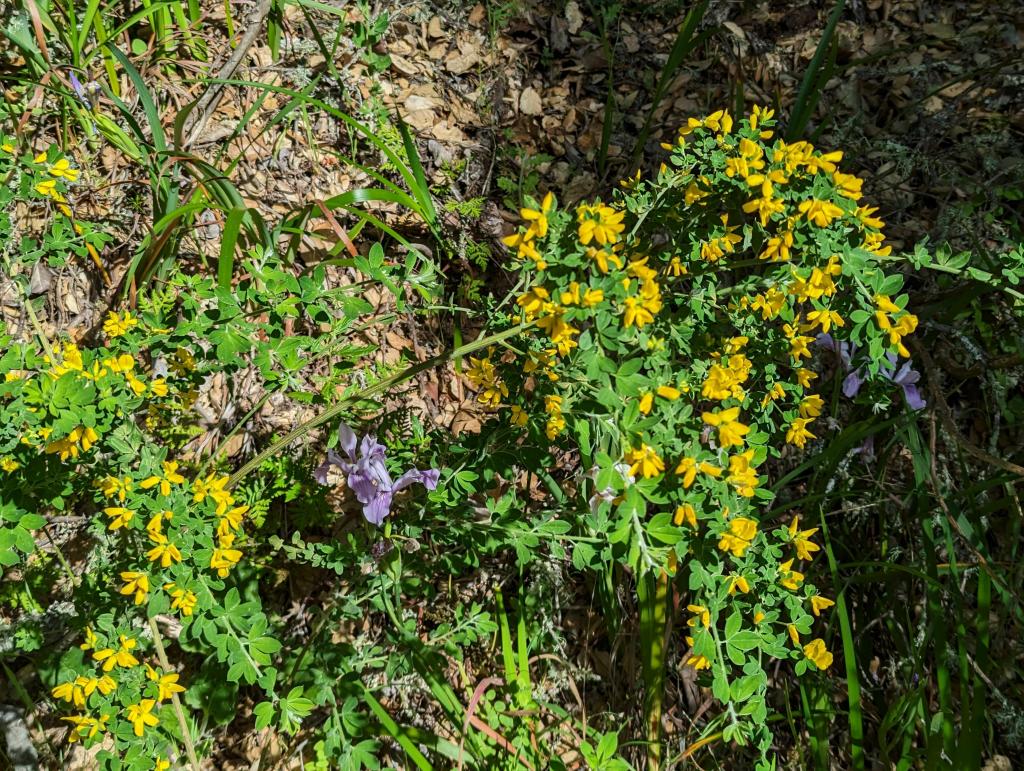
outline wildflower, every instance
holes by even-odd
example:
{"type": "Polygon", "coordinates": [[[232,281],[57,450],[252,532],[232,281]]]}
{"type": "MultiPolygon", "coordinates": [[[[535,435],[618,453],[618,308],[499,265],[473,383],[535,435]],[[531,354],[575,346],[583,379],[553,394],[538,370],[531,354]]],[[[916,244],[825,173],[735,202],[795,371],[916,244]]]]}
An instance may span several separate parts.
{"type": "Polygon", "coordinates": [[[750,587],[749,583],[745,577],[740,575],[741,576],[730,576],[729,583],[728,594],[732,595],[738,592],[742,594],[750,591],[750,587]]]}
{"type": "Polygon", "coordinates": [[[699,623],[705,628],[710,628],[710,613],[709,609],[701,605],[692,604],[687,606],[688,612],[694,614],[687,622],[688,627],[694,627],[699,623]]]}
{"type": "Polygon", "coordinates": [[[74,703],[75,706],[81,708],[85,706],[85,697],[84,692],[79,682],[82,678],[76,678],[76,680],[58,685],[51,691],[53,698],[62,699],[70,703],[74,703]]]}
{"type": "Polygon", "coordinates": [[[197,597],[193,592],[178,587],[173,583],[164,584],[164,589],[169,592],[172,598],[171,608],[180,610],[183,616],[191,616],[197,603],[197,597]]]}
{"type": "Polygon", "coordinates": [[[652,411],[654,394],[650,392],[647,392],[642,395],[638,405],[638,409],[642,414],[647,415],[652,411]]]}
{"type": "Polygon", "coordinates": [[[816,436],[805,427],[813,420],[810,418],[795,418],[787,430],[786,437],[787,443],[792,444],[800,448],[804,448],[808,439],[816,438],[816,436]]]}
{"type": "Polygon", "coordinates": [[[634,476],[642,475],[645,479],[655,477],[664,471],[664,463],[655,450],[646,444],[641,444],[640,448],[632,449],[626,453],[624,459],[626,463],[630,464],[630,474],[634,476]]]}
{"type": "Polygon", "coordinates": [[[774,288],[770,288],[762,295],[760,294],[756,296],[750,306],[752,310],[761,310],[763,320],[769,320],[777,316],[785,304],[786,297],[783,293],[774,288]]]}
{"type": "Polygon", "coordinates": [[[792,570],[793,559],[791,559],[779,565],[780,585],[792,591],[796,591],[804,579],[804,574],[798,571],[792,570]]]}
{"type": "Polygon", "coordinates": [[[142,481],[139,486],[143,489],[149,489],[159,485],[161,495],[166,496],[170,495],[172,484],[181,484],[185,483],[185,478],[177,472],[178,463],[174,461],[163,461],[162,466],[163,472],[162,476],[156,475],[150,477],[142,481]]]}
{"type": "Polygon", "coordinates": [[[817,637],[804,647],[804,653],[807,659],[817,666],[819,670],[826,670],[833,662],[833,654],[826,649],[824,641],[817,637]]]}
{"type": "Polygon", "coordinates": [[[517,303],[523,310],[526,320],[531,320],[539,314],[549,300],[550,296],[548,291],[540,285],[532,288],[526,293],[517,299],[517,303]]]}
{"type": "Polygon", "coordinates": [[[764,613],[760,611],[756,611],[753,616],[753,620],[756,625],[761,623],[766,617],[764,613]]]}
{"type": "Polygon", "coordinates": [[[155,396],[162,397],[167,396],[168,390],[165,379],[161,378],[158,378],[151,381],[150,386],[151,390],[155,396]]]}
{"type": "Polygon", "coordinates": [[[723,411],[714,413],[704,412],[701,417],[705,423],[718,428],[719,445],[723,448],[734,446],[742,446],[744,442],[743,438],[750,430],[749,426],[743,424],[738,421],[739,407],[734,407],[723,411]]]}
{"type": "Polygon", "coordinates": [[[48,166],[47,172],[51,175],[58,178],[64,178],[71,182],[76,181],[79,175],[79,171],[70,167],[70,161],[66,158],[60,158],[55,162],[48,166]]]}
{"type": "Polygon", "coordinates": [[[726,480],[735,487],[738,494],[748,498],[753,497],[759,482],[759,476],[751,464],[754,453],[753,448],[729,458],[729,474],[726,480]]]}
{"type": "Polygon", "coordinates": [[[156,701],[162,701],[167,699],[176,693],[184,692],[186,689],[178,683],[179,673],[169,673],[163,674],[147,665],[147,678],[157,684],[158,693],[156,701]]]}
{"type": "Polygon", "coordinates": [[[100,437],[93,427],[77,426],[66,437],[49,443],[45,448],[45,454],[59,454],[61,461],[65,461],[69,458],[77,458],[80,452],[87,452],[100,437]]]}
{"type": "Polygon", "coordinates": [[[13,473],[22,465],[9,456],[5,456],[0,459],[0,469],[7,473],[13,473]]]}
{"type": "Polygon", "coordinates": [[[214,549],[209,566],[212,569],[216,569],[220,578],[226,578],[233,567],[240,561],[243,553],[239,550],[223,546],[214,549]]]}
{"type": "Polygon", "coordinates": [[[149,579],[147,575],[143,573],[132,571],[125,571],[120,574],[121,579],[127,583],[119,590],[121,594],[126,595],[134,594],[134,604],[138,605],[145,602],[149,589],[149,579]]]}
{"type": "Polygon", "coordinates": [[[508,388],[499,376],[496,369],[489,356],[480,359],[470,356],[470,366],[466,372],[466,377],[478,390],[477,400],[486,406],[497,407],[503,398],[508,396],[508,388]]]}
{"type": "Polygon", "coordinates": [[[845,322],[839,313],[827,309],[810,311],[807,315],[808,328],[812,329],[816,326],[820,326],[822,333],[828,333],[832,325],[839,327],[845,326],[845,322]]]}
{"type": "Polygon", "coordinates": [[[94,651],[93,657],[96,661],[103,662],[103,672],[109,672],[116,666],[124,668],[130,668],[138,665],[138,661],[131,653],[137,644],[135,639],[120,635],[119,640],[120,646],[117,650],[109,648],[94,651]]]}
{"type": "Polygon", "coordinates": [[[827,598],[815,595],[810,598],[812,612],[815,617],[819,616],[821,610],[824,610],[835,605],[835,602],[827,598]]]}
{"type": "Polygon", "coordinates": [[[800,642],[799,633],[795,625],[789,624],[787,627],[787,633],[794,645],[800,646],[800,642]]]}
{"type": "Polygon", "coordinates": [[[817,378],[817,373],[805,368],[798,368],[795,373],[797,381],[803,388],[810,388],[811,379],[812,380],[817,378]]]}
{"type": "Polygon", "coordinates": [[[106,515],[112,520],[108,526],[111,531],[116,530],[122,527],[127,527],[130,522],[135,517],[135,512],[129,509],[122,507],[108,507],[103,510],[106,515]]]}
{"type": "Polygon", "coordinates": [[[657,395],[670,401],[673,401],[679,398],[682,394],[682,392],[674,387],[662,385],[657,388],[656,391],[657,395]]]}
{"type": "Polygon", "coordinates": [[[227,476],[223,475],[219,477],[214,474],[210,474],[204,479],[196,479],[193,483],[193,502],[202,502],[206,497],[210,497],[217,505],[215,511],[218,516],[222,515],[235,500],[225,488],[229,479],[227,476]]]}
{"type": "Polygon", "coordinates": [[[513,404],[510,408],[510,423],[515,426],[522,427],[527,425],[529,416],[525,409],[513,404]]]}
{"type": "Polygon", "coordinates": [[[677,277],[688,274],[688,269],[682,262],[679,256],[673,256],[670,261],[667,270],[670,275],[674,277],[677,277]]]}
{"type": "Polygon", "coordinates": [[[147,556],[150,561],[160,561],[161,567],[165,568],[170,567],[172,563],[181,561],[182,557],[178,548],[172,543],[167,541],[166,537],[162,535],[149,535],[156,545],[147,552],[147,556]]]}
{"type": "Polygon", "coordinates": [[[585,251],[586,256],[595,262],[599,270],[602,274],[606,274],[610,271],[609,264],[618,269],[622,269],[622,262],[618,255],[614,254],[614,246],[612,252],[603,248],[587,247],[585,251]]]}
{"type": "Polygon", "coordinates": [[[103,330],[106,335],[111,338],[115,338],[124,335],[138,324],[138,320],[127,310],[121,315],[110,310],[103,325],[103,330]]]}
{"type": "Polygon", "coordinates": [[[600,203],[592,205],[585,204],[578,207],[577,212],[579,225],[578,232],[580,241],[585,247],[593,240],[602,245],[617,243],[625,227],[622,223],[625,213],[600,203]]]}
{"type": "Polygon", "coordinates": [[[856,201],[862,197],[862,190],[863,180],[851,174],[846,174],[836,171],[833,174],[833,181],[836,186],[838,194],[856,201]]]}
{"type": "Polygon", "coordinates": [[[84,631],[85,640],[79,646],[83,651],[95,648],[98,641],[97,637],[91,628],[92,627],[86,627],[84,631]]]}
{"type": "Polygon", "coordinates": [[[545,196],[539,209],[524,208],[520,209],[520,216],[525,220],[530,223],[528,232],[532,230],[536,236],[542,238],[546,236],[548,231],[548,223],[547,216],[554,210],[555,200],[553,193],[548,192],[545,196]]]}
{"type": "Polygon", "coordinates": [[[810,394],[802,399],[798,406],[798,410],[801,417],[808,418],[815,418],[821,415],[824,405],[824,401],[818,394],[810,394]]]}
{"type": "MultiPolygon", "coordinates": [[[[692,667],[696,670],[709,669],[711,666],[711,661],[702,655],[690,655],[686,660],[684,665],[692,667]]],[[[692,645],[692,640],[688,637],[688,644],[692,645]]]]}
{"type": "Polygon", "coordinates": [[[807,220],[820,227],[826,227],[834,220],[843,215],[843,210],[831,202],[812,199],[800,203],[799,208],[800,213],[805,215],[807,220]]]}
{"type": "Polygon", "coordinates": [[[390,512],[393,494],[417,482],[422,484],[429,490],[435,490],[439,479],[439,471],[435,469],[421,470],[411,469],[393,482],[386,466],[385,448],[371,435],[364,436],[357,452],[357,437],[353,430],[343,422],[339,429],[339,448],[344,452],[347,459],[332,450],[328,452],[327,458],[316,471],[314,477],[322,484],[326,484],[326,473],[330,465],[339,466],[347,475],[347,483],[363,506],[364,517],[371,523],[379,526],[390,512]]]}
{"type": "Polygon", "coordinates": [[[821,550],[818,545],[809,540],[819,529],[815,528],[799,531],[799,516],[795,516],[788,528],[788,532],[790,540],[794,545],[796,549],[798,558],[805,560],[813,560],[813,552],[821,550]]]}
{"type": "Polygon", "coordinates": [[[68,737],[68,743],[72,744],[82,739],[90,739],[94,737],[99,733],[103,733],[107,730],[106,722],[109,718],[109,715],[105,714],[97,718],[94,718],[86,715],[65,717],[61,719],[72,724],[73,727],[68,737]]]}
{"type": "Polygon", "coordinates": [[[604,300],[604,294],[603,290],[597,289],[587,289],[584,293],[580,303],[584,307],[593,307],[600,303],[604,300]]]}
{"type": "Polygon", "coordinates": [[[146,726],[155,726],[159,724],[159,720],[155,715],[151,714],[153,709],[157,702],[152,699],[143,699],[139,703],[128,706],[127,711],[127,719],[132,723],[134,734],[138,737],[142,737],[146,726]]]}
{"type": "Polygon", "coordinates": [[[695,508],[690,503],[685,503],[677,507],[674,516],[673,521],[676,526],[681,526],[684,522],[691,527],[696,529],[698,525],[695,508]]]}
{"type": "Polygon", "coordinates": [[[170,761],[161,757],[157,757],[156,763],[154,767],[154,771],[168,771],[171,766],[170,761]]]}
{"type": "Polygon", "coordinates": [[[788,261],[791,257],[790,251],[794,242],[794,236],[792,230],[786,230],[775,236],[769,237],[763,250],[758,256],[759,259],[775,262],[782,261],[788,261]]]}
{"type": "Polygon", "coordinates": [[[722,534],[717,547],[723,551],[727,551],[737,558],[742,558],[756,536],[757,532],[757,522],[747,518],[737,518],[730,521],[728,531],[722,534]]]}

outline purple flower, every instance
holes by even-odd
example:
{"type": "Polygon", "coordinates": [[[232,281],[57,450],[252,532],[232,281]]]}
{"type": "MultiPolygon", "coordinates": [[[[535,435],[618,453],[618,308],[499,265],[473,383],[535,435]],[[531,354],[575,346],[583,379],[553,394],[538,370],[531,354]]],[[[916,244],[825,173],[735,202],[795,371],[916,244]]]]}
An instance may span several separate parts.
{"type": "Polygon", "coordinates": [[[359,443],[355,432],[343,422],[339,429],[339,449],[343,451],[344,456],[332,450],[328,451],[326,460],[314,471],[314,478],[321,484],[327,484],[327,471],[331,465],[339,467],[347,476],[347,484],[362,505],[364,516],[370,523],[379,526],[390,512],[392,498],[395,493],[416,482],[423,484],[429,490],[436,489],[440,472],[435,469],[422,470],[411,469],[393,482],[386,466],[385,447],[378,443],[375,436],[366,434],[359,443]]]}
{"type": "Polygon", "coordinates": [[[888,353],[887,358],[892,366],[888,369],[883,367],[879,373],[901,387],[909,407],[913,410],[923,409],[926,405],[926,401],[922,398],[916,385],[920,379],[920,373],[912,368],[912,360],[907,360],[897,370],[896,366],[898,359],[894,354],[888,353]]]}
{"type": "MultiPolygon", "coordinates": [[[[886,362],[882,364],[879,374],[902,388],[908,406],[913,410],[923,409],[926,405],[916,385],[920,379],[920,373],[912,368],[912,360],[908,360],[898,367],[898,357],[889,351],[886,355],[886,362]]],[[[857,345],[844,341],[837,341],[829,334],[819,334],[815,341],[817,345],[835,353],[841,361],[846,376],[842,386],[843,393],[848,399],[856,396],[864,382],[863,368],[853,369],[852,361],[857,349],[857,345]]]]}

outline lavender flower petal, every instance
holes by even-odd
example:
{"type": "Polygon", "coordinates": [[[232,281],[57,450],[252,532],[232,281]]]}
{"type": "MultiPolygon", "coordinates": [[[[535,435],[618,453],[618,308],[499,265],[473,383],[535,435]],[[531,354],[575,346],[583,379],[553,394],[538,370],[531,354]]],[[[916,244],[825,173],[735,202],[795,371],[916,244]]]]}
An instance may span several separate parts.
{"type": "Polygon", "coordinates": [[[327,456],[323,463],[318,466],[313,475],[315,480],[322,485],[327,485],[327,474],[330,467],[332,465],[344,468],[343,460],[332,450],[328,450],[327,456]]]}
{"type": "Polygon", "coordinates": [[[357,459],[355,454],[357,443],[357,436],[350,426],[344,423],[339,426],[339,446],[353,462],[357,459]]]}
{"type": "Polygon", "coordinates": [[[916,385],[910,384],[906,384],[902,386],[905,397],[909,407],[913,410],[918,410],[923,409],[926,405],[926,401],[922,398],[916,385]]]}
{"type": "Polygon", "coordinates": [[[381,491],[367,503],[364,505],[363,512],[365,518],[373,525],[380,526],[385,518],[390,514],[390,509],[392,498],[391,492],[381,491]]]}
{"type": "Polygon", "coordinates": [[[863,378],[861,377],[860,370],[856,370],[847,375],[843,383],[843,394],[848,398],[853,398],[859,391],[863,383],[863,378]]]}
{"type": "Polygon", "coordinates": [[[432,490],[436,489],[439,478],[439,471],[435,469],[419,470],[413,469],[406,472],[397,480],[391,488],[392,492],[397,492],[412,484],[419,482],[428,490],[432,490]]]}

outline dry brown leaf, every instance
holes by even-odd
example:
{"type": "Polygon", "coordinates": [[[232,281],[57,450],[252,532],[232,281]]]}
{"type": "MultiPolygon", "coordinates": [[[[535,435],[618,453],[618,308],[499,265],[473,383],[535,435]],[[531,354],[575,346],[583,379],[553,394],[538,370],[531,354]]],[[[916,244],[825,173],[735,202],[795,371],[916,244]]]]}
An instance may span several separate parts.
{"type": "Polygon", "coordinates": [[[543,108],[541,97],[537,91],[531,87],[527,87],[521,94],[519,100],[519,108],[522,114],[530,116],[534,116],[542,114],[543,108]]]}

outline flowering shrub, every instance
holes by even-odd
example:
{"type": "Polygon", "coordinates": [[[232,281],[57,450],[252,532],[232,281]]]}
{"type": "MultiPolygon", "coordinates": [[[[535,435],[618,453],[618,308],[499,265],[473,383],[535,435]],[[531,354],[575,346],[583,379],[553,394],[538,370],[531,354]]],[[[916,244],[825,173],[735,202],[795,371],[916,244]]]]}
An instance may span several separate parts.
{"type": "Polygon", "coordinates": [[[766,721],[767,663],[772,659],[793,659],[798,674],[832,666],[816,618],[833,603],[805,578],[819,528],[803,526],[796,512],[783,524],[764,516],[774,495],[768,483],[789,458],[825,436],[826,397],[814,386],[822,375],[813,344],[819,334],[844,343],[856,358],[847,364],[864,381],[886,379],[909,353],[903,340],[917,328],[899,277],[883,270],[889,250],[874,208],[861,204],[861,180],[838,169],[842,154],[773,138],[772,111],[757,108],[739,122],[723,111],[689,121],[654,178],[628,180],[614,201],[584,203],[572,211],[559,210],[552,195],[522,213],[523,225],[504,241],[515,250],[522,287],[514,312],[499,316],[496,328],[529,325],[522,348],[472,359],[466,374],[484,404],[530,439],[578,455],[584,475],[576,491],[581,534],[608,538],[603,550],[581,541],[572,555],[576,566],[599,568],[613,558],[637,575],[673,575],[689,595],[685,664],[698,670],[726,709],[724,739],[755,743],[765,754],[771,741],[766,721]]]}

